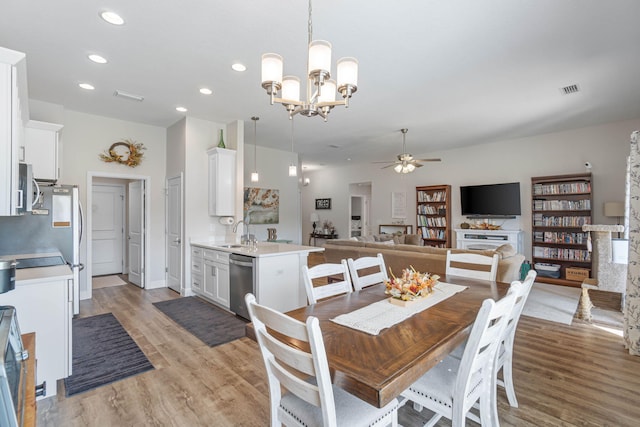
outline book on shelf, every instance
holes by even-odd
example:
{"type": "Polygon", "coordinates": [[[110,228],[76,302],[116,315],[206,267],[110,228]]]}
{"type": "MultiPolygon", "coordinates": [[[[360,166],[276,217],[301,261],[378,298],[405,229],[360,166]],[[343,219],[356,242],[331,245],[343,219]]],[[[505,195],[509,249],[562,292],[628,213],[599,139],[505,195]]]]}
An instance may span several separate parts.
{"type": "Polygon", "coordinates": [[[574,200],[542,200],[534,199],[534,211],[545,210],[553,210],[576,211],[587,210],[587,211],[591,209],[591,202],[589,199],[572,201],[574,200]]]}
{"type": "Polygon", "coordinates": [[[418,202],[442,202],[446,201],[446,191],[434,191],[436,192],[428,191],[424,191],[422,190],[417,193],[418,202]]]}
{"type": "Polygon", "coordinates": [[[570,194],[591,193],[591,182],[584,182],[571,182],[552,184],[533,184],[533,191],[534,195],[547,195],[570,194]]]}

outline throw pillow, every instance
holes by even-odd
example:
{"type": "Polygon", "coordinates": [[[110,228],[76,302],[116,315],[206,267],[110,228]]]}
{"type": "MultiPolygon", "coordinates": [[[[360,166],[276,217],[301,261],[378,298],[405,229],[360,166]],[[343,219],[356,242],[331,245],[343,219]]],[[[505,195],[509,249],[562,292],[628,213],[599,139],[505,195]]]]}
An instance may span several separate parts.
{"type": "Polygon", "coordinates": [[[417,234],[406,234],[408,235],[404,235],[404,244],[415,245],[421,245],[422,241],[421,236],[417,234]]]}
{"type": "Polygon", "coordinates": [[[407,235],[401,234],[399,235],[395,235],[393,239],[394,243],[397,244],[405,244],[405,236],[407,235]]]}
{"type": "Polygon", "coordinates": [[[388,240],[379,242],[378,243],[385,245],[395,245],[395,243],[393,239],[392,240],[388,240]]]}
{"type": "Polygon", "coordinates": [[[516,255],[517,253],[516,249],[510,244],[507,243],[500,246],[494,250],[500,255],[502,259],[510,257],[516,255]]]}

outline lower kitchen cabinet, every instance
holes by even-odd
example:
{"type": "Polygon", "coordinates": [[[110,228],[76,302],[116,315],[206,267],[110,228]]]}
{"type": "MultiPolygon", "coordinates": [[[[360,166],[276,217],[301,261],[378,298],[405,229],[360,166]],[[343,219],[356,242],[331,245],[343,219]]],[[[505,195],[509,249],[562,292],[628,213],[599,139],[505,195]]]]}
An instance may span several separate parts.
{"type": "Polygon", "coordinates": [[[72,289],[72,282],[66,278],[51,278],[47,279],[23,281],[17,280],[15,289],[0,295],[0,305],[9,305],[15,307],[19,326],[22,333],[36,332],[36,354],[29,357],[35,357],[37,364],[37,373],[36,384],[40,385],[46,382],[46,393],[43,397],[55,396],[57,392],[57,380],[67,377],[71,374],[72,352],[72,318],[73,314],[72,289]]]}
{"type": "Polygon", "coordinates": [[[205,298],[227,309],[229,308],[230,304],[229,259],[229,253],[221,251],[217,251],[196,246],[192,246],[191,251],[191,290],[197,295],[205,298]]]}

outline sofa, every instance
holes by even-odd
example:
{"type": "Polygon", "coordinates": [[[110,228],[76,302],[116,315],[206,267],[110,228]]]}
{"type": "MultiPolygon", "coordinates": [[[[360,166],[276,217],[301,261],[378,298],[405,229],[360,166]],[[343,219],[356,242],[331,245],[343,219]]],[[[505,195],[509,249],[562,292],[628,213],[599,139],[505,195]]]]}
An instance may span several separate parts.
{"type": "MultiPolygon", "coordinates": [[[[396,274],[400,272],[405,268],[412,266],[419,271],[445,275],[447,248],[439,248],[428,246],[420,246],[415,244],[395,243],[393,237],[385,241],[362,241],[347,239],[337,239],[328,241],[323,246],[325,250],[324,256],[327,263],[338,263],[343,259],[351,258],[355,259],[366,256],[376,256],[379,252],[383,255],[387,269],[396,274]]],[[[520,278],[520,271],[521,265],[525,258],[524,254],[518,254],[511,244],[505,244],[493,250],[478,250],[450,249],[454,252],[472,252],[492,256],[498,252],[499,258],[497,281],[509,283],[520,278]]]]}

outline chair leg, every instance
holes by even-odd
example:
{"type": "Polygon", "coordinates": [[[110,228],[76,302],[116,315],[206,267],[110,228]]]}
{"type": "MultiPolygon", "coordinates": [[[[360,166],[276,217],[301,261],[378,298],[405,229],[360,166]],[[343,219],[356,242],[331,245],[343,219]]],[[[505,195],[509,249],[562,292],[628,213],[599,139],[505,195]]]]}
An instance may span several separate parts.
{"type": "Polygon", "coordinates": [[[516,408],[518,407],[518,403],[515,392],[513,380],[513,375],[511,355],[507,355],[503,367],[503,378],[504,386],[510,406],[516,408]]]}

